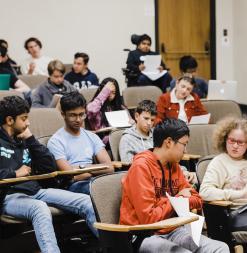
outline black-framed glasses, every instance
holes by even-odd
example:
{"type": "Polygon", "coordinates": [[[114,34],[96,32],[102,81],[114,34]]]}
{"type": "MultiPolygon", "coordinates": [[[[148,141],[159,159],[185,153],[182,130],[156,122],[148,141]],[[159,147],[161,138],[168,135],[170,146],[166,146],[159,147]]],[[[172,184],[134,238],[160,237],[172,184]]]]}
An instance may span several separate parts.
{"type": "Polygon", "coordinates": [[[189,143],[183,143],[177,140],[176,143],[178,143],[184,146],[184,150],[185,149],[187,148],[187,144],[189,143]]]}

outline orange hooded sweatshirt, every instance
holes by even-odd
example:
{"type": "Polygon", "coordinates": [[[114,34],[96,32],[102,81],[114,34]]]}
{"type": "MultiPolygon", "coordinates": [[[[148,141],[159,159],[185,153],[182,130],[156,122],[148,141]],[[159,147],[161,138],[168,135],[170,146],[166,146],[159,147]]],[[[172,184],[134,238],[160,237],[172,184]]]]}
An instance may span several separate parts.
{"type": "MultiPolygon", "coordinates": [[[[185,188],[191,188],[191,185],[186,181],[178,163],[172,164],[170,174],[168,167],[163,167],[164,175],[164,179],[163,179],[161,168],[158,162],[158,159],[154,153],[148,150],[140,153],[135,156],[132,165],[127,174],[122,181],[123,190],[122,195],[122,199],[120,211],[120,224],[132,225],[143,224],[148,224],[156,222],[176,216],[176,214],[168,199],[165,195],[166,191],[172,196],[176,196],[178,192],[185,188]],[[164,183],[164,187],[162,187],[162,180],[164,183]]],[[[190,209],[202,209],[202,201],[198,193],[193,189],[191,192],[191,196],[189,199],[190,209]]],[[[166,233],[172,230],[161,230],[160,233],[166,233]]]]}

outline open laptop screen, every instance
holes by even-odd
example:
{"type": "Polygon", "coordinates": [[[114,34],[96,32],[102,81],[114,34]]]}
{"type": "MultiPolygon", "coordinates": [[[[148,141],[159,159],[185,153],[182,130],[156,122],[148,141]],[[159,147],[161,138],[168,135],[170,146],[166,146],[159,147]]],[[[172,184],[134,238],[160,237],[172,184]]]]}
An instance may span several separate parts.
{"type": "Polygon", "coordinates": [[[213,80],[209,80],[208,87],[208,94],[207,99],[210,100],[217,99],[226,100],[230,100],[237,101],[237,81],[231,81],[213,80]]]}
{"type": "Polygon", "coordinates": [[[9,90],[10,88],[10,74],[0,74],[0,90],[9,90]]]}

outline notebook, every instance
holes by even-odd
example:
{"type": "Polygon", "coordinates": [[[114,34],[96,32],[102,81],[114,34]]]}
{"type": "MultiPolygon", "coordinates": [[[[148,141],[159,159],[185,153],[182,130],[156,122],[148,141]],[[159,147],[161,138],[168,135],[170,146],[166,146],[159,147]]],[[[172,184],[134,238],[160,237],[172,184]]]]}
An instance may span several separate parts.
{"type": "Polygon", "coordinates": [[[237,81],[231,81],[213,80],[209,80],[208,87],[208,94],[207,99],[210,100],[217,99],[226,100],[230,100],[237,101],[237,81]]]}
{"type": "Polygon", "coordinates": [[[9,90],[10,88],[10,74],[0,74],[0,90],[9,90]]]}
{"type": "Polygon", "coordinates": [[[110,126],[113,127],[119,128],[124,127],[129,127],[132,125],[129,122],[129,116],[127,110],[121,110],[117,111],[105,112],[106,117],[110,126]]]}

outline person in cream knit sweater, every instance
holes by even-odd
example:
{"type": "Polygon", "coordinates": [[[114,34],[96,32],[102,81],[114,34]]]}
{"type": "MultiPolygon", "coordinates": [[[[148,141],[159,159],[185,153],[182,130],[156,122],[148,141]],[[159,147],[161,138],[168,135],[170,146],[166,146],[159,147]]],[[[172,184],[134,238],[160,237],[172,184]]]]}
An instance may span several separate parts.
{"type": "Polygon", "coordinates": [[[233,202],[233,208],[235,208],[247,204],[247,120],[243,119],[230,118],[226,118],[219,122],[214,134],[215,146],[220,153],[209,164],[200,188],[200,195],[205,201],[224,200],[229,200],[233,202]]]}

